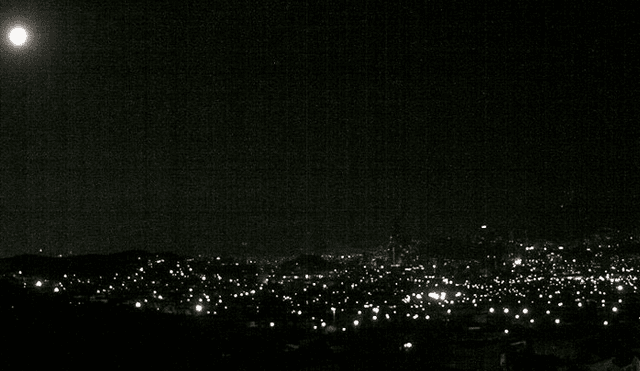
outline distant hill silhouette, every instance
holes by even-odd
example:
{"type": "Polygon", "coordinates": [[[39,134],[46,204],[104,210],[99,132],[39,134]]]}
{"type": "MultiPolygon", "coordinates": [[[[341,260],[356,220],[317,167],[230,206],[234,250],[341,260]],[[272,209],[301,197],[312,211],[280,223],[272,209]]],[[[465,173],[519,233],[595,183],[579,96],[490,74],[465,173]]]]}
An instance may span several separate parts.
{"type": "Polygon", "coordinates": [[[283,263],[280,267],[280,271],[284,274],[291,274],[295,273],[308,274],[314,274],[328,270],[333,268],[332,264],[331,264],[320,256],[316,255],[309,255],[303,254],[292,260],[283,263]]]}
{"type": "Polygon", "coordinates": [[[20,271],[25,275],[34,275],[45,274],[49,276],[57,276],[65,274],[74,274],[86,276],[105,274],[110,273],[116,270],[122,270],[140,265],[141,260],[145,262],[154,257],[170,260],[177,260],[181,258],[178,255],[171,253],[154,254],[143,250],[131,250],[128,251],[104,255],[94,254],[82,255],[63,257],[54,257],[30,254],[20,255],[8,258],[0,259],[0,275],[20,271]]]}

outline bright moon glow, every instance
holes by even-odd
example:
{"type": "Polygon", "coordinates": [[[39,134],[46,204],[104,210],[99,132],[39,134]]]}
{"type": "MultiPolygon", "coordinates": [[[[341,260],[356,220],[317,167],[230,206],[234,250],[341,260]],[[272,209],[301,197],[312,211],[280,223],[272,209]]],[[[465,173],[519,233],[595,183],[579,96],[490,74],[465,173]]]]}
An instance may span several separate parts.
{"type": "Polygon", "coordinates": [[[28,36],[26,31],[25,29],[20,27],[17,27],[12,29],[9,35],[9,39],[14,45],[19,46],[23,45],[26,41],[28,36]]]}

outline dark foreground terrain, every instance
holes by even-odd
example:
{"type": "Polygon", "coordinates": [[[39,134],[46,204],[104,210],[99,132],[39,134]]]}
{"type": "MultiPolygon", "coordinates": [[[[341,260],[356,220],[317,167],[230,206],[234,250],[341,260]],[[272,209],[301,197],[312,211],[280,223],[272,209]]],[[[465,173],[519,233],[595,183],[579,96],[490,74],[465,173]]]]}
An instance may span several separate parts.
{"type": "Polygon", "coordinates": [[[246,322],[236,318],[218,318],[161,314],[140,311],[133,308],[100,303],[88,303],[73,306],[53,296],[34,295],[19,287],[1,284],[0,317],[2,321],[2,346],[0,350],[0,362],[3,370],[48,369],[92,369],[97,368],[109,370],[215,370],[310,369],[361,369],[383,365],[398,369],[410,364],[412,356],[401,346],[408,340],[388,329],[369,330],[337,334],[315,333],[294,328],[248,327],[246,322]]]}
{"type": "Polygon", "coordinates": [[[624,364],[631,354],[619,352],[637,342],[636,329],[627,326],[627,330],[613,329],[604,333],[582,326],[551,332],[526,330],[506,336],[496,329],[489,328],[470,333],[465,325],[448,323],[434,323],[428,327],[411,325],[411,322],[381,325],[340,332],[304,331],[294,325],[272,328],[265,326],[250,327],[241,318],[172,315],[141,311],[134,308],[101,303],[74,305],[57,297],[32,294],[22,288],[3,283],[0,288],[0,317],[2,321],[2,346],[0,350],[0,370],[46,369],[81,370],[98,368],[108,370],[359,370],[386,368],[396,370],[453,370],[486,370],[501,369],[500,358],[506,353],[511,370],[585,369],[585,365],[616,355],[624,364]],[[526,339],[526,346],[511,346],[526,339]]]}

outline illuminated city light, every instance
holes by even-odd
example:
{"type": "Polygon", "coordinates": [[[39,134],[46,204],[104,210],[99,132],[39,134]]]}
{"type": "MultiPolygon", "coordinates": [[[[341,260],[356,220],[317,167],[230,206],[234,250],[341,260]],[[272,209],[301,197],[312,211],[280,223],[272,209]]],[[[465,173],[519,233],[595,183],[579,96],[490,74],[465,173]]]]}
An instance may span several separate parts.
{"type": "Polygon", "coordinates": [[[524,308],[522,311],[523,314],[528,314],[528,312],[529,312],[527,308],[524,308]]]}
{"type": "Polygon", "coordinates": [[[40,287],[42,286],[42,282],[41,281],[37,281],[35,284],[36,287],[40,287]]]}
{"type": "Polygon", "coordinates": [[[406,349],[409,349],[413,347],[411,346],[413,346],[411,342],[408,342],[406,343],[402,346],[406,349]]]}
{"type": "Polygon", "coordinates": [[[141,308],[142,304],[140,302],[136,302],[135,305],[136,308],[141,308]]]}
{"type": "Polygon", "coordinates": [[[198,304],[199,305],[196,305],[195,309],[197,312],[201,312],[203,309],[202,305],[198,304]]]}
{"type": "Polygon", "coordinates": [[[354,320],[353,322],[354,326],[358,326],[359,325],[359,321],[358,320],[354,320]]]}
{"type": "Polygon", "coordinates": [[[560,319],[557,319],[557,318],[553,321],[557,324],[561,323],[560,322],[560,319]]]}

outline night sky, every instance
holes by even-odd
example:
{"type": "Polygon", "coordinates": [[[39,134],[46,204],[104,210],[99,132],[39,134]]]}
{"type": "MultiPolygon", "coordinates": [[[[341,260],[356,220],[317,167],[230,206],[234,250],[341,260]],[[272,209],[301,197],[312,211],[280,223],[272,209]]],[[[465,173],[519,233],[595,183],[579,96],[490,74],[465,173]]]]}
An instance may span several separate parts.
{"type": "Polygon", "coordinates": [[[2,33],[0,83],[0,257],[24,253],[103,253],[132,249],[186,253],[276,251],[304,246],[376,244],[387,239],[394,224],[400,224],[409,236],[421,238],[434,234],[467,235],[485,224],[500,230],[527,231],[529,236],[572,236],[602,227],[637,227],[640,214],[640,107],[639,14],[613,5],[559,5],[555,2],[521,2],[431,1],[402,6],[386,1],[250,1],[164,2],[78,1],[4,2],[0,6],[2,33]],[[24,48],[13,48],[5,35],[17,23],[26,27],[32,38],[24,48]]]}

